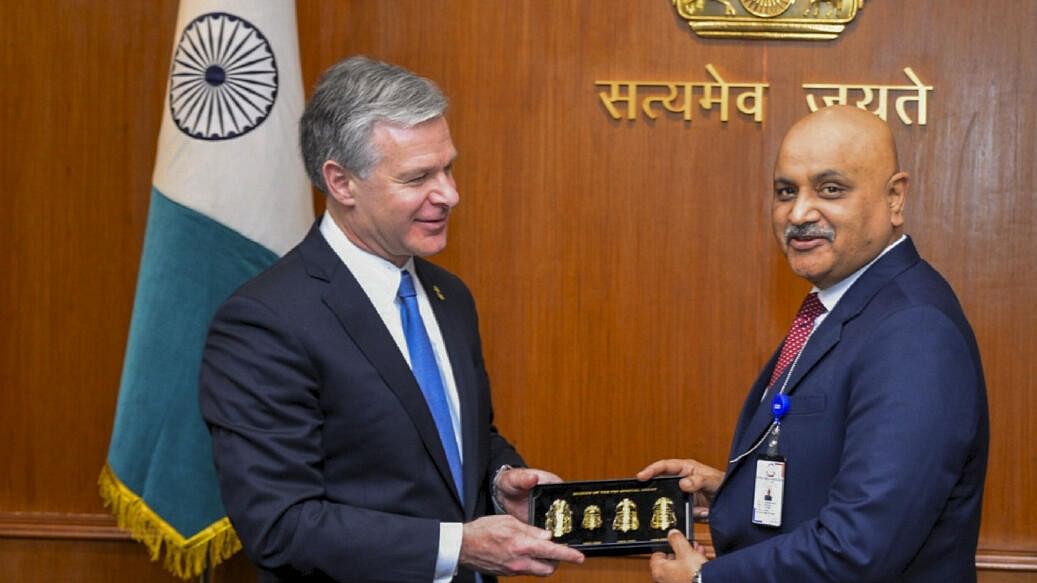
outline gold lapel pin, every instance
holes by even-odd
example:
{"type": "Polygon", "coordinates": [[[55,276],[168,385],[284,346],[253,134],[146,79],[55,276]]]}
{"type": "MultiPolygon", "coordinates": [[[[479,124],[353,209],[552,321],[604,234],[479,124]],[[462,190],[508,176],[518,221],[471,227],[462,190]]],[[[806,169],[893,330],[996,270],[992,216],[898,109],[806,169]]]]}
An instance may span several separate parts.
{"type": "Polygon", "coordinates": [[[445,296],[444,295],[438,286],[439,285],[433,285],[432,289],[437,297],[441,301],[445,300],[445,296]]]}

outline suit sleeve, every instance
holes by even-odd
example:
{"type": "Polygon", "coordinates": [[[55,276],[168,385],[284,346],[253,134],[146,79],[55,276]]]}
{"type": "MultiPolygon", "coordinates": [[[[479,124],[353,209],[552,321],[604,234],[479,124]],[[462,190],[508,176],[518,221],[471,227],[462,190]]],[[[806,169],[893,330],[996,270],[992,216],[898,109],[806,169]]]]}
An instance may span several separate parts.
{"type": "Polygon", "coordinates": [[[321,436],[322,418],[318,372],[288,324],[264,304],[246,297],[235,296],[222,306],[212,323],[203,356],[200,381],[200,407],[210,429],[223,502],[249,556],[259,565],[288,578],[320,572],[338,580],[363,581],[432,581],[439,539],[439,520],[391,514],[332,502],[327,497],[323,481],[321,436]]]}
{"type": "MultiPolygon", "coordinates": [[[[720,557],[706,564],[702,579],[709,581],[893,581],[921,548],[950,496],[969,456],[982,408],[980,372],[962,333],[941,311],[925,306],[905,309],[885,317],[854,361],[848,363],[850,403],[841,462],[827,502],[816,518],[792,531],[720,557]]],[[[795,472],[794,460],[790,460],[789,472],[795,472]]]]}

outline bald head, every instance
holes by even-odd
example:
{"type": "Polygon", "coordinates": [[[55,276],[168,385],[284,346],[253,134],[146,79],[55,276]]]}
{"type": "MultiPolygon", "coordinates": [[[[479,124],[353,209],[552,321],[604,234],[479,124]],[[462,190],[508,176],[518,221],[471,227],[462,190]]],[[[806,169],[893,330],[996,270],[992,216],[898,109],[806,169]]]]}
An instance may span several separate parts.
{"type": "Polygon", "coordinates": [[[874,114],[854,106],[837,105],[818,110],[802,118],[789,129],[783,140],[780,152],[784,152],[787,148],[798,151],[810,144],[829,150],[838,150],[861,163],[871,163],[875,171],[884,172],[887,177],[899,170],[896,144],[889,126],[874,114]]]}
{"type": "Polygon", "coordinates": [[[772,220],[775,234],[794,272],[822,289],[835,284],[867,264],[900,236],[903,222],[902,210],[908,184],[908,175],[899,170],[895,143],[889,127],[872,113],[850,106],[835,106],[809,114],[790,128],[781,145],[775,166],[772,220]]]}

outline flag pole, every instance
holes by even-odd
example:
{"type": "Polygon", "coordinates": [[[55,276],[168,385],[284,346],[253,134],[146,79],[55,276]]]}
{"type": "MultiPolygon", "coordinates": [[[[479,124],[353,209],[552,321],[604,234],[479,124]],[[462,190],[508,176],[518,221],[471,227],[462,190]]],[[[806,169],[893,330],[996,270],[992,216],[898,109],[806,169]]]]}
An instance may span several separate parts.
{"type": "Polygon", "coordinates": [[[213,566],[208,556],[206,556],[205,566],[202,572],[199,577],[199,583],[213,583],[213,566]]]}

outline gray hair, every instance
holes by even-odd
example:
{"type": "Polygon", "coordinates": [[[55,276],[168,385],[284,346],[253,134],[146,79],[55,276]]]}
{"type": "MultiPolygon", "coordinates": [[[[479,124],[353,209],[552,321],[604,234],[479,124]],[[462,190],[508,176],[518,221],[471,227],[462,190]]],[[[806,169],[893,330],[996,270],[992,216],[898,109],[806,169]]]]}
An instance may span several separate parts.
{"type": "Polygon", "coordinates": [[[331,160],[364,179],[379,161],[379,154],[371,143],[371,136],[376,124],[382,122],[409,128],[443,115],[448,105],[447,100],[435,83],[400,67],[361,56],[355,56],[335,64],[322,75],[300,121],[300,139],[305,168],[312,182],[320,191],[328,193],[321,168],[327,160],[331,160]]]}

